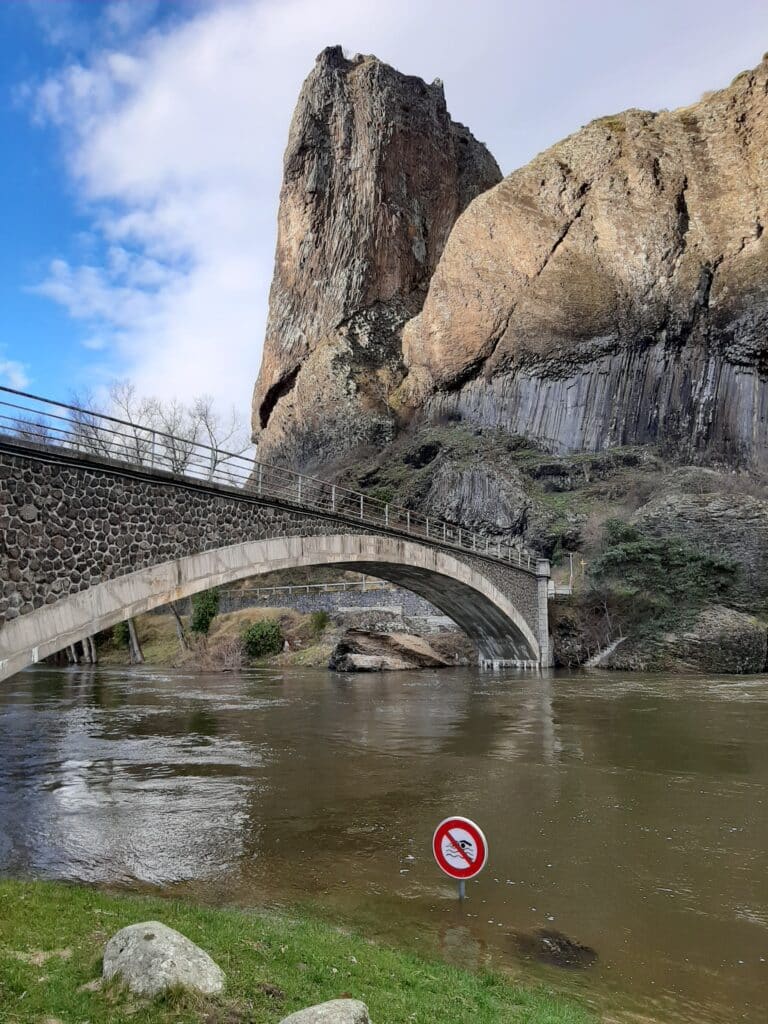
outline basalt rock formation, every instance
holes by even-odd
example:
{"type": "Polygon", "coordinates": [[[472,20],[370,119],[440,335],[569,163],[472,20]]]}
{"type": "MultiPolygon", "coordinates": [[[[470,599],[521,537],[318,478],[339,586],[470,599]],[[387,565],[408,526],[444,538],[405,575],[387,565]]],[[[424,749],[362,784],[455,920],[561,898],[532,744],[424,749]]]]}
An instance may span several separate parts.
{"type": "Polygon", "coordinates": [[[370,56],[347,60],[336,47],[323,52],[302,90],[286,150],[276,263],[264,357],[254,401],[254,428],[263,456],[331,470],[358,448],[386,444],[403,424],[454,421],[528,437],[551,452],[594,451],[622,445],[652,443],[682,458],[768,468],[768,196],[768,61],[688,108],[656,114],[635,109],[593,122],[502,180],[488,151],[448,117],[441,86],[402,75],[370,56]]]}
{"type": "Polygon", "coordinates": [[[653,443],[679,456],[768,468],[768,239],[763,230],[768,218],[768,58],[759,67],[688,108],[655,114],[638,110],[600,119],[548,150],[473,202],[454,228],[434,274],[423,310],[403,330],[403,356],[409,371],[398,398],[430,417],[451,417],[537,439],[551,451],[595,450],[628,444],[653,443]]]}
{"type": "MultiPolygon", "coordinates": [[[[608,538],[606,519],[633,520],[646,544],[666,536],[734,564],[734,584],[718,611],[723,630],[757,637],[749,658],[725,659],[736,668],[760,663],[768,594],[765,542],[768,513],[768,153],[768,60],[687,108],[657,113],[633,110],[596,120],[503,179],[487,150],[448,116],[441,86],[402,75],[370,56],[347,60],[337,48],[324,51],[302,89],[288,144],[265,353],[254,401],[254,429],[261,457],[320,472],[383,499],[418,507],[506,542],[519,537],[543,554],[573,567],[585,593],[608,538]]],[[[614,668],[666,663],[711,668],[710,651],[701,639],[715,622],[693,598],[664,612],[665,638],[659,636],[659,608],[611,657],[614,668]]],[[[589,602],[559,618],[568,664],[578,663],[613,636],[589,602]]],[[[604,593],[605,619],[623,614],[621,599],[604,593]]]]}
{"type": "Polygon", "coordinates": [[[263,361],[254,396],[253,428],[262,458],[303,467],[336,461],[359,445],[380,445],[391,439],[396,422],[387,397],[403,378],[399,328],[421,309],[430,279],[456,219],[473,198],[502,179],[496,162],[466,128],[450,120],[441,84],[404,75],[371,56],[345,58],[340,47],[324,49],[303,86],[290,129],[280,201],[276,259],[263,361]]]}

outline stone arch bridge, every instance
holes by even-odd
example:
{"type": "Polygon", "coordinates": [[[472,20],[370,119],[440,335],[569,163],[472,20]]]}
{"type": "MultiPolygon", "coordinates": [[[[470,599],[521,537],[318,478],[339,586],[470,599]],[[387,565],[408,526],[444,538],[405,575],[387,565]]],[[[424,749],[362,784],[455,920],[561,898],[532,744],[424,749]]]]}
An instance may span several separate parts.
{"type": "Polygon", "coordinates": [[[477,644],[482,664],[550,665],[547,605],[549,563],[496,546],[468,532],[284,470],[268,470],[248,459],[248,475],[239,480],[232,470],[201,473],[194,462],[168,469],[155,436],[152,464],[147,465],[146,450],[84,450],[82,432],[73,432],[77,441],[48,432],[2,422],[4,395],[0,399],[0,680],[117,622],[208,588],[279,569],[323,565],[357,570],[398,584],[422,595],[454,620],[477,644]]]}

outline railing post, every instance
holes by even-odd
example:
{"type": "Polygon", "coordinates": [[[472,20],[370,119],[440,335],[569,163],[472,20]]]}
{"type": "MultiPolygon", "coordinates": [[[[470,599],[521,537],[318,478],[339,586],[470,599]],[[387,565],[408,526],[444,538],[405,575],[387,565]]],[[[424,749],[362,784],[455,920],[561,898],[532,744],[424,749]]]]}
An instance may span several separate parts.
{"type": "Polygon", "coordinates": [[[258,469],[257,492],[260,497],[262,494],[263,466],[263,465],[259,462],[258,469]]]}
{"type": "Polygon", "coordinates": [[[297,503],[301,505],[302,497],[302,476],[299,474],[297,482],[297,503]]]}
{"type": "Polygon", "coordinates": [[[486,540],[485,553],[487,554],[489,551],[490,539],[486,535],[486,540]]]}
{"type": "Polygon", "coordinates": [[[410,510],[406,510],[406,525],[407,531],[410,535],[411,530],[410,517],[410,510]]]}
{"type": "Polygon", "coordinates": [[[426,527],[425,525],[426,533],[426,538],[429,539],[429,517],[427,517],[426,520],[426,527]]]}
{"type": "Polygon", "coordinates": [[[443,522],[443,543],[447,542],[446,541],[446,524],[447,523],[443,522]]]}
{"type": "Polygon", "coordinates": [[[151,454],[150,459],[150,468],[154,469],[155,465],[155,455],[156,437],[156,433],[153,429],[152,434],[151,454]]]}
{"type": "Polygon", "coordinates": [[[362,493],[360,495],[360,512],[359,516],[362,521],[364,517],[364,497],[362,493]]]}
{"type": "Polygon", "coordinates": [[[385,526],[387,526],[388,528],[389,522],[389,503],[385,504],[385,526]]]}
{"type": "Polygon", "coordinates": [[[458,546],[462,548],[462,530],[460,526],[458,529],[458,546]]]}
{"type": "Polygon", "coordinates": [[[476,549],[476,535],[473,531],[472,536],[472,550],[475,551],[476,549]]]}
{"type": "Polygon", "coordinates": [[[497,540],[497,558],[501,558],[501,547],[500,540],[497,540]]]}
{"type": "Polygon", "coordinates": [[[331,508],[335,513],[336,507],[336,484],[332,485],[331,498],[331,508]]]}

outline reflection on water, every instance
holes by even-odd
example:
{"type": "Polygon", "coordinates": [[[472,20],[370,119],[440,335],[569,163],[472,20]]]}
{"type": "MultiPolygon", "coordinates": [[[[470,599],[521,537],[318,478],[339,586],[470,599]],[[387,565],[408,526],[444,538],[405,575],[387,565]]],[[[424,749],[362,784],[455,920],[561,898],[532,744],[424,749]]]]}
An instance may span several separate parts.
{"type": "Polygon", "coordinates": [[[659,1021],[763,1022],[768,984],[768,882],[766,878],[768,750],[768,680],[480,673],[472,669],[345,678],[304,670],[195,676],[92,670],[36,670],[14,677],[0,691],[0,872],[144,886],[216,902],[311,901],[389,937],[438,946],[448,958],[471,965],[490,959],[505,968],[520,969],[520,933],[547,928],[598,950],[598,963],[575,977],[548,966],[532,968],[546,981],[576,990],[601,1005],[630,1006],[659,1021]],[[431,830],[451,812],[477,818],[490,838],[490,863],[462,907],[430,856],[431,830]]]}

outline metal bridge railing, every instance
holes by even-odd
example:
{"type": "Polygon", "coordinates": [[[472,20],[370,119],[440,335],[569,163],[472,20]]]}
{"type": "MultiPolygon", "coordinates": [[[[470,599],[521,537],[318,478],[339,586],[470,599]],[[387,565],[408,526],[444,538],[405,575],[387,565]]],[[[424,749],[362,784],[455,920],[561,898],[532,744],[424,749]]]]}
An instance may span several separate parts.
{"type": "Polygon", "coordinates": [[[199,482],[239,489],[246,494],[354,520],[441,545],[481,554],[492,559],[533,568],[537,557],[521,547],[505,544],[477,531],[357,492],[327,481],[254,460],[251,456],[223,451],[200,442],[192,437],[181,437],[111,416],[0,386],[0,435],[17,443],[42,444],[181,476],[199,482]]]}

